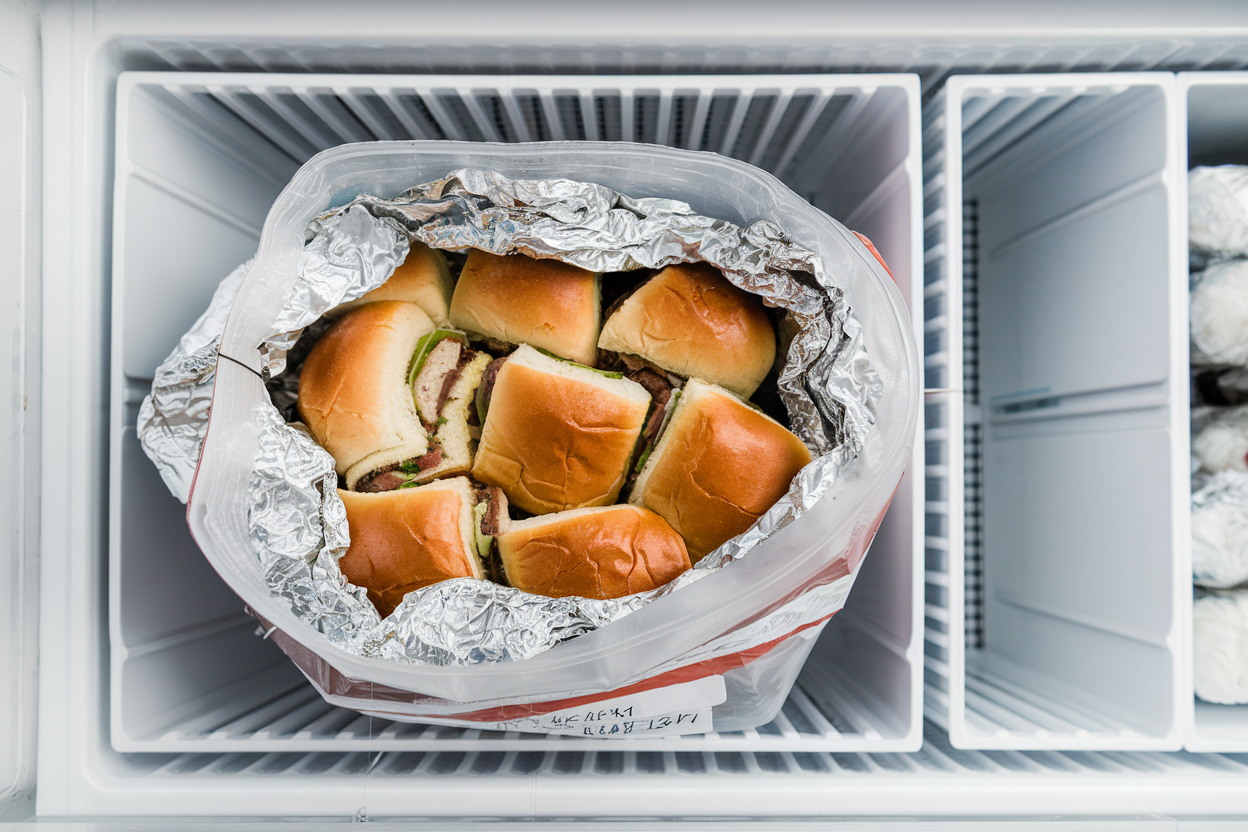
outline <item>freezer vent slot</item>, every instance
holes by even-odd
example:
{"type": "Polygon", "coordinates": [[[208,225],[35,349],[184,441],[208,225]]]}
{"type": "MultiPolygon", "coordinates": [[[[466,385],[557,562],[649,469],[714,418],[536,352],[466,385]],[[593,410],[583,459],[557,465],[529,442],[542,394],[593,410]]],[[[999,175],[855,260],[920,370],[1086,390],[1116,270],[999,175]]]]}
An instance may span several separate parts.
{"type": "Polygon", "coordinates": [[[965,643],[968,648],[981,648],[983,644],[983,588],[984,578],[982,550],[982,427],[979,411],[978,295],[978,204],[973,200],[966,200],[962,208],[963,292],[963,391],[964,413],[963,439],[964,451],[964,611],[965,643]]]}
{"type": "Polygon", "coordinates": [[[923,182],[924,244],[923,341],[925,377],[925,487],[926,491],[924,547],[925,561],[925,624],[924,669],[925,713],[942,725],[948,708],[950,640],[960,637],[960,614],[951,597],[951,576],[960,566],[961,553],[953,536],[960,512],[955,510],[961,497],[958,449],[951,440],[961,428],[957,386],[961,379],[958,358],[957,295],[947,273],[945,259],[947,214],[943,173],[943,107],[940,97],[923,108],[923,182]]]}
{"type": "Polygon", "coordinates": [[[910,38],[836,43],[821,36],[819,45],[775,48],[742,44],[731,48],[667,47],[578,47],[562,45],[557,49],[534,49],[530,47],[472,47],[435,42],[336,47],[318,43],[260,41],[225,44],[220,41],[162,38],[122,40],[119,47],[129,68],[193,71],[291,73],[384,73],[645,74],[881,72],[911,72],[919,74],[926,92],[934,91],[949,74],[1090,71],[1195,70],[1233,70],[1248,67],[1248,44],[1216,38],[1216,32],[1209,38],[1130,37],[1082,41],[1076,46],[1067,41],[985,42],[925,34],[921,44],[910,38]]]}
{"type": "Polygon", "coordinates": [[[1207,777],[1207,785],[1232,783],[1248,775],[1248,766],[1240,755],[1128,752],[978,751],[953,748],[942,730],[928,723],[923,748],[916,753],[850,753],[789,751],[751,752],[700,750],[678,751],[493,751],[487,750],[424,752],[401,751],[353,752],[185,754],[174,757],[150,773],[153,779],[218,777],[315,776],[320,783],[328,779],[372,777],[381,780],[474,775],[492,777],[489,782],[501,787],[509,778],[583,778],[656,775],[709,777],[808,774],[835,776],[869,775],[902,778],[935,774],[970,773],[991,777],[1002,775],[1078,775],[1095,777],[1110,787],[1120,778],[1134,778],[1142,774],[1207,777]]]}
{"type": "Polygon", "coordinates": [[[285,76],[250,85],[230,83],[165,83],[163,89],[196,115],[218,121],[224,110],[242,121],[299,164],[317,153],[340,144],[361,141],[427,139],[502,142],[605,140],[655,143],[684,149],[710,151],[741,159],[783,177],[798,174],[803,181],[825,174],[843,143],[863,127],[859,117],[877,91],[873,88],[833,86],[835,79],[798,76],[728,78],[585,78],[577,89],[564,86],[568,79],[526,78],[427,77],[415,86],[410,80],[346,76],[304,83],[296,76],[285,76]]]}

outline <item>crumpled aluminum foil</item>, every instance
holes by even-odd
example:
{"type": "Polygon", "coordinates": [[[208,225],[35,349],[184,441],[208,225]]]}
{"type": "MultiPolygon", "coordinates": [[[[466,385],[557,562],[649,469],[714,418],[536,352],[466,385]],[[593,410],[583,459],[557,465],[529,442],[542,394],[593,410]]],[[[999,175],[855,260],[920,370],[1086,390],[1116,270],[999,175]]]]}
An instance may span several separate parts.
{"type": "Polygon", "coordinates": [[[1214,260],[1248,257],[1248,166],[1225,165],[1214,167],[1197,167],[1190,170],[1188,176],[1190,262],[1193,271],[1198,271],[1214,260]]]}
{"type": "Polygon", "coordinates": [[[252,262],[248,260],[233,271],[219,285],[207,309],[156,371],[152,391],[141,403],[137,419],[137,433],[144,451],[153,462],[170,491],[184,504],[188,499],[207,428],[220,341],[231,306],[252,262]]]}
{"type": "Polygon", "coordinates": [[[1248,472],[1233,469],[1211,474],[1200,472],[1193,477],[1191,511],[1192,559],[1193,582],[1201,587],[1228,588],[1248,582],[1248,472]]]}
{"type": "MultiPolygon", "coordinates": [[[[778,382],[794,430],[817,456],[795,479],[789,491],[753,527],[701,560],[693,569],[662,588],[620,599],[548,598],[472,579],[446,581],[409,594],[391,615],[382,621],[362,590],[347,583],[336,564],[349,543],[345,511],[337,494],[333,459],[297,426],[287,425],[274,407],[257,407],[260,450],[251,479],[250,531],[271,592],[288,600],[297,615],[336,645],[359,655],[434,665],[459,665],[530,658],[565,640],[601,627],[697,580],[740,557],[813,506],[861,450],[883,387],[867,356],[859,324],[817,255],[792,243],[776,224],[764,221],[744,227],[698,215],[685,203],[662,199],[632,199],[599,185],[565,180],[513,180],[492,171],[464,169],[391,200],[365,196],[313,220],[299,270],[271,335],[259,349],[270,388],[292,395],[285,359],[305,329],[330,309],[378,287],[405,257],[412,238],[439,249],[475,249],[555,258],[601,273],[701,260],[714,264],[736,285],[787,311],[798,327],[778,382]]],[[[187,374],[182,382],[193,390],[201,377],[187,374]]]]}

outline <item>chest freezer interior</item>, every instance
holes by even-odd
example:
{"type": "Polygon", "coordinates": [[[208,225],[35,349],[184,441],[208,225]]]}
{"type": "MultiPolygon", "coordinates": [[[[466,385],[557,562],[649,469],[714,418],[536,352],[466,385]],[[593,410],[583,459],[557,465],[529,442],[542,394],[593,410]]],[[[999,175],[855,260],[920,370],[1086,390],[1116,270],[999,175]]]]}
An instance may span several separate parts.
{"type": "MultiPolygon", "coordinates": [[[[43,513],[42,579],[70,614],[45,617],[41,635],[39,812],[44,815],[210,815],[463,816],[467,805],[492,816],[591,817],[929,815],[1165,812],[1192,815],[1241,812],[1246,759],[1236,754],[958,749],[935,724],[920,732],[918,685],[926,681],[931,716],[948,700],[949,650],[964,635],[962,589],[970,599],[984,583],[960,577],[962,514],[955,486],[963,454],[960,387],[962,332],[950,324],[962,302],[961,280],[934,280],[932,265],[949,246],[935,204],[943,186],[938,148],[925,161],[919,200],[917,92],[882,81],[738,77],[527,79],[528,87],[443,77],[441,87],[340,75],[275,79],[271,73],[499,71],[712,72],[777,69],[918,71],[929,102],[952,70],[1241,68],[1248,50],[1234,39],[1092,40],[1075,49],[1059,38],[1014,44],[895,41],[852,52],[843,44],[763,49],[719,50],[656,51],[410,48],[274,44],[261,37],[201,38],[175,17],[150,20],[133,36],[140,14],[123,2],[114,15],[69,1],[43,8],[47,151],[44,189],[73,195],[61,212],[71,243],[44,246],[43,296],[64,298],[72,325],[42,348],[43,370],[68,382],[47,389],[45,432],[57,435],[42,463],[83,472],[64,487],[65,511],[43,513]],[[134,412],[153,368],[203,307],[216,281],[252,253],[265,209],[296,165],[321,148],[350,140],[428,136],[472,139],[628,138],[729,153],[760,164],[877,244],[922,319],[929,392],[921,482],[903,484],[846,609],[817,645],[793,695],[773,724],[738,736],[707,736],[634,750],[385,723],[324,705],[265,641],[186,536],[183,516],[133,441],[134,412]],[[119,69],[178,70],[177,76],[136,88],[124,123],[115,81],[119,69]],[[192,82],[186,70],[211,70],[215,76],[192,82]],[[481,783],[489,784],[490,807],[480,807],[481,783]],[[926,572],[910,566],[922,546],[926,572]],[[268,79],[222,75],[260,70],[268,79]],[[170,594],[140,592],[147,581],[170,594]]],[[[970,638],[984,605],[965,604],[970,638]]]]}

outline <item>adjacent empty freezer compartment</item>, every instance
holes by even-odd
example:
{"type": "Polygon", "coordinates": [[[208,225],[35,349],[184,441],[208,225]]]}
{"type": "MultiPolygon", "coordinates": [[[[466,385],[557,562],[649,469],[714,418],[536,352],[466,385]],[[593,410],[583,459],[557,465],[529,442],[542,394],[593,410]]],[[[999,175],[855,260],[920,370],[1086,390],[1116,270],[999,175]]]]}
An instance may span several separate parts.
{"type": "MultiPolygon", "coordinates": [[[[118,81],[112,324],[110,542],[111,743],[116,750],[169,752],[528,751],[614,743],[394,723],[326,705],[283,654],[256,634],[255,622],[207,564],[187,533],[183,508],[168,492],[136,441],[135,416],[157,365],[204,308],[218,281],[253,252],[269,205],[300,163],[322,149],[354,140],[428,138],[498,141],[602,139],[645,141],[730,154],[774,172],[816,205],[874,240],[907,297],[919,269],[919,88],[916,76],[584,77],[474,77],[125,73],[118,81]]],[[[632,741],[630,748],[739,751],[914,750],[921,744],[917,547],[923,484],[907,474],[844,611],[828,625],[789,700],[773,722],[752,732],[632,741]]]]}
{"type": "MultiPolygon", "coordinates": [[[[1183,73],[1178,75],[1178,98],[1180,106],[1180,140],[1186,144],[1186,158],[1182,159],[1184,171],[1197,166],[1232,164],[1248,165],[1248,73],[1240,72],[1219,73],[1183,73]]],[[[1192,696],[1185,748],[1194,751],[1213,751],[1248,752],[1248,705],[1221,705],[1207,702],[1192,696]]],[[[1180,204],[1183,210],[1183,239],[1186,247],[1187,184],[1185,175],[1181,180],[1180,204]]]]}
{"type": "Polygon", "coordinates": [[[1179,747],[1190,690],[1186,635],[1190,605],[1188,553],[1185,211],[1179,216],[1175,77],[1161,74],[954,77],[928,106],[925,139],[928,307],[945,309],[945,341],[928,344],[962,372],[947,408],[946,479],[927,488],[948,491],[948,502],[929,506],[929,535],[946,522],[945,537],[928,541],[928,713],[947,727],[953,745],[967,748],[1170,749],[1179,747]]]}

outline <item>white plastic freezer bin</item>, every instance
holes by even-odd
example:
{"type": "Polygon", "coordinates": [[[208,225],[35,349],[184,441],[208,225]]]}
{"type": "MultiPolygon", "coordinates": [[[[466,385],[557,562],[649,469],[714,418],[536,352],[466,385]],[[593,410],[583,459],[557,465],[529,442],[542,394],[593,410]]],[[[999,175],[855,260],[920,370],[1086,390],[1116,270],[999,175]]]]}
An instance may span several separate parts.
{"type": "MultiPolygon", "coordinates": [[[[748,158],[802,186],[810,199],[873,239],[906,289],[918,267],[918,83],[914,76],[588,77],[361,76],[128,73],[119,77],[113,225],[110,534],[110,741],[117,751],[482,751],[611,746],[610,741],[494,733],[393,723],[328,706],[274,646],[256,637],[256,624],[206,563],[185,529],[184,514],[139,448],[133,421],[155,367],[199,314],[219,279],[252,253],[268,206],[299,163],[326,146],[375,138],[446,138],[477,140],[639,139],[748,158]]],[[[776,720],[756,732],[633,741],[631,750],[915,751],[921,742],[916,515],[922,503],[918,478],[905,478],[846,609],[831,621],[795,694],[776,720]]]]}
{"type": "Polygon", "coordinates": [[[941,485],[950,495],[935,518],[947,534],[929,547],[928,589],[939,611],[929,622],[929,714],[947,728],[953,745],[966,748],[1173,749],[1181,747],[1191,692],[1188,635],[1191,602],[1188,516],[1186,208],[1178,202],[1185,168],[1179,143],[1177,87],[1173,74],[1107,73],[1075,75],[953,76],[929,105],[925,141],[928,246],[943,246],[928,261],[927,305],[940,308],[941,341],[928,346],[950,369],[944,448],[928,446],[953,460],[941,485]]]}

